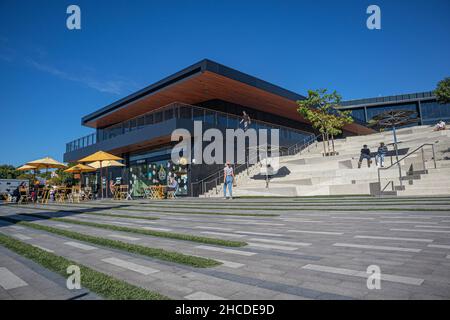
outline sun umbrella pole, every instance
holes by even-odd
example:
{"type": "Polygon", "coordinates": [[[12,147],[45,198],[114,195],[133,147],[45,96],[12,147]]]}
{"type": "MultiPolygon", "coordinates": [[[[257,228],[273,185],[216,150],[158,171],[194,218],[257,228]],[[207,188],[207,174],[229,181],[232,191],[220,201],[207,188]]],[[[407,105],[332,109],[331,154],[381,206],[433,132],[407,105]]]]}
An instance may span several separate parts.
{"type": "Polygon", "coordinates": [[[103,187],[102,172],[102,161],[100,161],[100,176],[101,192],[101,198],[103,201],[103,187]]]}

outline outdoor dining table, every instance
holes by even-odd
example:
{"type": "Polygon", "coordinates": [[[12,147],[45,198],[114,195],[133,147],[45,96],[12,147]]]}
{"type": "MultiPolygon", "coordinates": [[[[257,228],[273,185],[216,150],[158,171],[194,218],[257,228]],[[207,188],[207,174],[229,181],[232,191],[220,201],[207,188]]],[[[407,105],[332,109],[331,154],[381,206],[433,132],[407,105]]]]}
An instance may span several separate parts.
{"type": "Polygon", "coordinates": [[[168,186],[160,185],[152,185],[154,186],[150,186],[146,187],[147,191],[148,191],[147,196],[148,199],[164,199],[167,187],[168,186]]]}
{"type": "Polygon", "coordinates": [[[71,188],[65,187],[57,187],[55,190],[55,201],[58,202],[63,203],[65,202],[71,188]]]}

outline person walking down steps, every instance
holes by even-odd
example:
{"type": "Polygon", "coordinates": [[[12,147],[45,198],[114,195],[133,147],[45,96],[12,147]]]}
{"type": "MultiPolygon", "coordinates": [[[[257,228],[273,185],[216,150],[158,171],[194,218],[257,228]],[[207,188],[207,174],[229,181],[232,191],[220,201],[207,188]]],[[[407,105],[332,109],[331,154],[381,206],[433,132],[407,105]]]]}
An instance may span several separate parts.
{"type": "Polygon", "coordinates": [[[243,123],[244,127],[244,131],[247,131],[248,127],[250,126],[251,122],[250,116],[244,111],[243,110],[243,115],[241,120],[240,123],[244,122],[243,123]]]}
{"type": "Polygon", "coordinates": [[[224,170],[224,188],[223,186],[224,192],[224,198],[227,199],[228,199],[227,194],[227,189],[228,187],[229,195],[230,199],[232,199],[232,189],[234,177],[234,171],[229,161],[227,161],[224,170]]]}

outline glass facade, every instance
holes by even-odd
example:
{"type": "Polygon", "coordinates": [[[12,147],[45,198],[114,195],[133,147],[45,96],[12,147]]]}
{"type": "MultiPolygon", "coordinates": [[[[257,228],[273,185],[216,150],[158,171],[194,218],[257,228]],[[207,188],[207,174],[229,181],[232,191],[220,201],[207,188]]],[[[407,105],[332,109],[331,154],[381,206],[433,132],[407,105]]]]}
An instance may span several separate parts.
{"type": "Polygon", "coordinates": [[[440,104],[436,101],[428,101],[424,102],[421,102],[422,118],[423,124],[436,124],[439,120],[443,120],[446,122],[450,122],[450,104],[440,104]]]}
{"type": "Polygon", "coordinates": [[[446,122],[450,122],[450,104],[441,104],[436,101],[431,92],[427,92],[423,93],[420,93],[380,98],[358,100],[343,102],[342,105],[342,110],[350,110],[355,119],[365,123],[380,113],[391,110],[408,110],[413,111],[417,114],[411,117],[417,117],[417,123],[409,124],[405,126],[424,125],[435,125],[439,120],[443,120],[446,122]],[[383,102],[391,102],[391,103],[380,105],[359,105],[362,103],[375,103],[376,101],[383,102]],[[349,108],[352,104],[359,106],[354,108],[349,108]],[[408,100],[408,102],[402,102],[402,100],[408,100]]]}
{"type": "Polygon", "coordinates": [[[175,178],[178,183],[178,188],[177,195],[180,196],[187,195],[188,189],[188,177],[187,166],[183,166],[178,164],[174,164],[170,159],[171,147],[166,147],[142,153],[134,154],[130,154],[130,160],[129,173],[130,185],[133,189],[133,196],[139,197],[144,196],[146,187],[154,185],[167,185],[169,181],[169,177],[175,178]]]}
{"type": "Polygon", "coordinates": [[[369,121],[374,117],[386,111],[399,110],[407,110],[416,112],[416,116],[414,117],[417,117],[418,113],[417,104],[413,103],[411,104],[391,105],[385,105],[377,107],[371,107],[367,108],[367,118],[369,121]]]}
{"type": "MultiPolygon", "coordinates": [[[[175,103],[135,118],[101,129],[97,129],[97,133],[96,138],[93,143],[87,144],[80,140],[85,138],[78,139],[66,145],[66,152],[70,152],[94,143],[98,141],[102,141],[110,139],[129,132],[137,130],[173,119],[187,119],[195,121],[201,121],[214,127],[218,127],[236,129],[243,126],[240,123],[242,117],[232,114],[222,112],[200,107],[175,103]]],[[[284,132],[280,137],[295,143],[309,137],[312,133],[281,125],[277,125],[262,121],[253,119],[251,126],[256,129],[266,128],[267,129],[274,128],[284,132]]],[[[93,135],[89,135],[91,141],[93,135]]]]}

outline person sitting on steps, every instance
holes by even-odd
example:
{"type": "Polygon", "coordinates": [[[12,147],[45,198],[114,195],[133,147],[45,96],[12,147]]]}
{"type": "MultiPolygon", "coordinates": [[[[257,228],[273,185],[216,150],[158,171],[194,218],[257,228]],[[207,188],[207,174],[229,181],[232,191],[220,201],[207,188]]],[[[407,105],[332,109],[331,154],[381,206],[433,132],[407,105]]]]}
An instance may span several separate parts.
{"type": "Polygon", "coordinates": [[[361,168],[361,166],[363,159],[367,159],[368,167],[370,168],[371,161],[370,150],[367,145],[363,145],[363,147],[360,152],[360,156],[358,164],[358,168],[361,168]]]}
{"type": "Polygon", "coordinates": [[[376,164],[379,167],[384,167],[384,160],[386,153],[387,155],[388,150],[384,142],[381,142],[379,147],[378,148],[377,153],[375,158],[376,164]]]}

